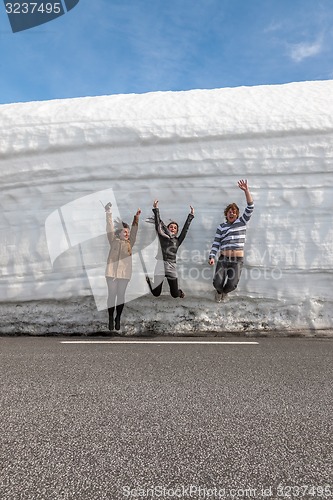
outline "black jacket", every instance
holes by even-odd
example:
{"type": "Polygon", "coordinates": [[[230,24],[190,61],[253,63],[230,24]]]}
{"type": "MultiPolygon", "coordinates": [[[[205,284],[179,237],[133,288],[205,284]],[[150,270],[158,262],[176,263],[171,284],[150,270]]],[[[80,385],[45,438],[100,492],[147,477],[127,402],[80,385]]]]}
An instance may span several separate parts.
{"type": "Polygon", "coordinates": [[[160,217],[159,208],[153,208],[154,217],[156,230],[159,237],[160,247],[159,252],[157,258],[166,261],[172,262],[176,262],[176,254],[180,245],[181,245],[184,240],[190,225],[195,215],[189,214],[179,236],[165,237],[160,234],[159,230],[160,224],[166,228],[165,224],[161,221],[160,217]]]}

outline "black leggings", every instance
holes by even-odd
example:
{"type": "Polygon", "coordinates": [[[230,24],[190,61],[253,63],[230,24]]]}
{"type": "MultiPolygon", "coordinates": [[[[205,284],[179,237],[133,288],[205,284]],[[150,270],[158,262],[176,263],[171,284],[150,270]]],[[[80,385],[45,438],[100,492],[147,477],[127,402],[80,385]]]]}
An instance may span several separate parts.
{"type": "MultiPolygon", "coordinates": [[[[152,294],[156,297],[160,296],[162,289],[163,283],[165,276],[161,275],[155,275],[154,277],[154,281],[151,285],[151,290],[152,294]]],[[[177,278],[172,278],[167,276],[166,278],[168,282],[170,290],[170,293],[173,298],[177,298],[180,297],[181,292],[178,287],[178,282],[177,278]]]]}

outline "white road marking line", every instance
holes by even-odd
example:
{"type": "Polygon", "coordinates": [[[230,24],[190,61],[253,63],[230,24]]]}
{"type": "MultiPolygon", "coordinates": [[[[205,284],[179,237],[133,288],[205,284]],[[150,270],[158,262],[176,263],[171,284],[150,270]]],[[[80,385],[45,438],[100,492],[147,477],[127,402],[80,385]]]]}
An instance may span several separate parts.
{"type": "Polygon", "coordinates": [[[149,341],[137,340],[109,340],[101,341],[97,340],[93,341],[77,340],[79,341],[60,341],[60,343],[65,344],[158,344],[183,344],[192,345],[199,344],[210,345],[217,344],[221,345],[225,344],[232,345],[255,345],[260,343],[253,341],[192,341],[163,341],[153,340],[149,341]]]}

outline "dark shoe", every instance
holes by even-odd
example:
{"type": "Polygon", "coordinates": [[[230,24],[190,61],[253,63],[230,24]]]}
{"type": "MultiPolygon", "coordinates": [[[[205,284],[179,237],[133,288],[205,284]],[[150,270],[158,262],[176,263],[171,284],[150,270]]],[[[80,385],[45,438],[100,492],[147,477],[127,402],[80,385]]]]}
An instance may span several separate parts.
{"type": "Polygon", "coordinates": [[[116,316],[115,321],[115,330],[119,331],[120,329],[120,317],[116,316]]]}
{"type": "Polygon", "coordinates": [[[109,323],[108,327],[110,331],[114,330],[114,325],[113,310],[112,313],[109,309],[108,314],[109,312],[109,323]]]}
{"type": "Polygon", "coordinates": [[[146,275],[146,281],[150,290],[151,293],[153,293],[153,290],[150,279],[148,275],[146,275]]]}
{"type": "Polygon", "coordinates": [[[179,290],[179,296],[180,298],[184,298],[185,297],[185,293],[180,289],[179,290]]]}

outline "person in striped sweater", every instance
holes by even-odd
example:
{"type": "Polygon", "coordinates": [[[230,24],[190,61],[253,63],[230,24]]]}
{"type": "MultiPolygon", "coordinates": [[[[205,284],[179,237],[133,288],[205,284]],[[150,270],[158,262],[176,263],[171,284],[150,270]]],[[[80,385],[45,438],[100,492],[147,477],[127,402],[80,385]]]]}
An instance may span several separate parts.
{"type": "Polygon", "coordinates": [[[239,281],[243,265],[244,253],[244,248],[247,224],[251,217],[254,207],[253,199],[248,186],[247,180],[239,180],[238,186],[245,194],[247,205],[243,214],[239,216],[239,207],[234,203],[229,204],[224,211],[226,222],[222,223],[217,227],[215,236],[209,256],[209,265],[214,265],[217,256],[218,258],[213,281],[213,285],[216,291],[215,298],[216,302],[221,302],[225,298],[227,294],[236,289],[239,281]]]}

